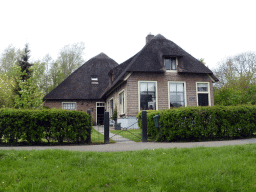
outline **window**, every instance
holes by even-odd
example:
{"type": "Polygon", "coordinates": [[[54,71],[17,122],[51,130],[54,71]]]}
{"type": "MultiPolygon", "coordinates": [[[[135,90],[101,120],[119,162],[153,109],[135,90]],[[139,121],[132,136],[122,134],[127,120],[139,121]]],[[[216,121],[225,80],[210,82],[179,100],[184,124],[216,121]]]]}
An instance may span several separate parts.
{"type": "Polygon", "coordinates": [[[120,94],[119,92],[119,103],[120,109],[119,109],[121,114],[124,114],[125,113],[124,106],[124,92],[123,90],[120,94]]]}
{"type": "Polygon", "coordinates": [[[97,107],[104,107],[105,105],[105,103],[101,102],[97,102],[97,107]]]}
{"type": "Polygon", "coordinates": [[[169,82],[169,106],[172,107],[179,107],[186,106],[186,97],[185,90],[186,92],[185,82],[169,82]]]}
{"type": "Polygon", "coordinates": [[[99,84],[98,81],[98,77],[94,75],[92,76],[91,77],[91,84],[99,84]]]}
{"type": "Polygon", "coordinates": [[[114,110],[113,107],[113,99],[110,99],[110,112],[111,114],[109,115],[113,115],[114,110]]]}
{"type": "Polygon", "coordinates": [[[168,58],[165,58],[164,61],[165,69],[168,70],[177,70],[177,66],[176,68],[177,64],[176,57],[172,57],[168,58]]]}
{"type": "Polygon", "coordinates": [[[209,82],[197,82],[197,98],[198,106],[209,106],[210,101],[209,94],[209,82]]]}
{"type": "Polygon", "coordinates": [[[156,82],[139,82],[139,96],[140,96],[139,100],[140,104],[139,103],[140,109],[141,110],[148,110],[153,109],[151,110],[156,110],[156,82]]]}
{"type": "Polygon", "coordinates": [[[76,102],[63,102],[62,104],[62,108],[68,110],[76,110],[76,102]]]}

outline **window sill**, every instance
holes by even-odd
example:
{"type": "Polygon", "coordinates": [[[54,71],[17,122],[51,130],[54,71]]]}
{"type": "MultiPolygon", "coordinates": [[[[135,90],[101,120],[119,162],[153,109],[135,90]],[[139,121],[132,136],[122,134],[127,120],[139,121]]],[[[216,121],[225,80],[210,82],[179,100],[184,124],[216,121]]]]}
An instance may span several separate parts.
{"type": "Polygon", "coordinates": [[[170,72],[177,73],[177,70],[166,70],[166,72],[170,72]]]}

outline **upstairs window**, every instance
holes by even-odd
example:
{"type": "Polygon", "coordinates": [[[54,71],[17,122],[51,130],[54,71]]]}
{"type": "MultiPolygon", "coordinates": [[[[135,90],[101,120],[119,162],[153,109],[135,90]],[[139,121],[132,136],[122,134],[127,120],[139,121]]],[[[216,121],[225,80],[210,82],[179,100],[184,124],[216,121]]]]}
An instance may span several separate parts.
{"type": "Polygon", "coordinates": [[[91,76],[91,84],[98,84],[98,77],[96,76],[91,76]]]}
{"type": "Polygon", "coordinates": [[[177,64],[176,57],[172,57],[168,58],[165,58],[164,61],[165,69],[168,70],[177,70],[177,64]]]}

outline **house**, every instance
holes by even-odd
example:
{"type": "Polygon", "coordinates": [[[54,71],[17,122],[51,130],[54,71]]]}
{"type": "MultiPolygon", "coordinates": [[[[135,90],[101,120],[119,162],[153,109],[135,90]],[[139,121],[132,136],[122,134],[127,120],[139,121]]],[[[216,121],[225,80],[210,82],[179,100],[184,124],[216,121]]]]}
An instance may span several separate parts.
{"type": "Polygon", "coordinates": [[[137,113],[141,110],[158,110],[167,109],[172,107],[191,106],[214,106],[213,89],[213,83],[218,81],[211,70],[177,45],[159,34],[155,36],[150,34],[146,38],[146,45],[138,53],[119,65],[112,59],[102,53],[88,61],[73,73],[50,93],[44,97],[45,106],[59,108],[80,110],[84,111],[91,110],[95,124],[103,124],[102,115],[105,110],[109,111],[111,117],[116,107],[119,120],[126,127],[136,120],[137,113]]]}

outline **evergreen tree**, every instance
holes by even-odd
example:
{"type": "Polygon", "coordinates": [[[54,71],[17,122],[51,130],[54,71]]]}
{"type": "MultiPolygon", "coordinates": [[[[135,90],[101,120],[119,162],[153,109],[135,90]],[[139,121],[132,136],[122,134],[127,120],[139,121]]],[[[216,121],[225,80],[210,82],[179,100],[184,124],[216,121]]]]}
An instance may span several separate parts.
{"type": "Polygon", "coordinates": [[[24,52],[21,57],[21,60],[19,60],[18,64],[21,68],[21,72],[25,72],[23,71],[27,72],[25,74],[20,77],[22,77],[22,81],[25,81],[26,80],[31,76],[32,72],[32,71],[28,69],[33,65],[28,62],[28,61],[30,57],[29,53],[30,51],[27,43],[25,46],[24,52]]]}

